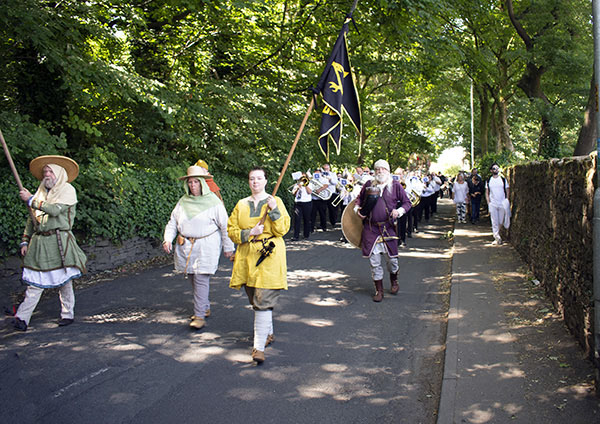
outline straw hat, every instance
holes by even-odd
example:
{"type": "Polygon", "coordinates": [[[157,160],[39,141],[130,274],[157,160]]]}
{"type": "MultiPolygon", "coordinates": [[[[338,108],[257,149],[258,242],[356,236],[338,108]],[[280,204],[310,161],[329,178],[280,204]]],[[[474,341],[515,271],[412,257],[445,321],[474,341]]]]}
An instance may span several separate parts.
{"type": "Polygon", "coordinates": [[[43,156],[40,156],[32,160],[29,165],[30,171],[35,178],[41,181],[43,178],[43,167],[50,164],[57,165],[65,169],[68,177],[68,182],[75,180],[79,173],[79,166],[75,161],[65,156],[53,155],[47,155],[43,156]]]}
{"type": "Polygon", "coordinates": [[[354,208],[356,200],[357,199],[353,199],[347,206],[344,210],[341,221],[342,231],[347,240],[351,243],[354,247],[361,248],[362,235],[363,225],[362,219],[354,212],[354,208]]]}
{"type": "Polygon", "coordinates": [[[187,168],[187,175],[180,177],[179,180],[185,180],[189,178],[196,177],[212,178],[212,174],[211,176],[206,170],[199,166],[193,165],[187,168]]]}

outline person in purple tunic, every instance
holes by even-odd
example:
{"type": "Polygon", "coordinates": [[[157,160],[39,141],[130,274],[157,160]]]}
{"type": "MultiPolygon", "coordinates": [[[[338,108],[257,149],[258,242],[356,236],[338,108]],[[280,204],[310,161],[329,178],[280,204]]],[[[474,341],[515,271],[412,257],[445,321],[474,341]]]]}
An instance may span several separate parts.
{"type": "Polygon", "coordinates": [[[383,298],[383,281],[384,271],[382,263],[382,258],[386,260],[391,282],[391,294],[395,294],[399,291],[398,278],[398,246],[395,225],[395,221],[411,209],[411,203],[405,191],[399,182],[392,179],[388,162],[384,160],[379,160],[374,163],[375,173],[375,180],[366,182],[356,200],[354,210],[363,221],[362,240],[362,249],[363,257],[369,258],[371,269],[376,291],[372,301],[381,302],[383,298]]]}

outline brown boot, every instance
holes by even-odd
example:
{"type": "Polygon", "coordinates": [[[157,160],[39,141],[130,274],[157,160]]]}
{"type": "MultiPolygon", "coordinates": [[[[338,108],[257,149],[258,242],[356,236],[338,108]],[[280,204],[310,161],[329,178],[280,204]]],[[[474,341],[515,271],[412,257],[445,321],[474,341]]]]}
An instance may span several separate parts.
{"type": "Polygon", "coordinates": [[[376,302],[381,302],[383,298],[383,280],[374,280],[376,291],[375,295],[373,297],[373,301],[376,302]]]}
{"type": "Polygon", "coordinates": [[[390,292],[392,295],[396,295],[397,294],[399,290],[398,277],[398,273],[390,273],[391,288],[390,292]]]}

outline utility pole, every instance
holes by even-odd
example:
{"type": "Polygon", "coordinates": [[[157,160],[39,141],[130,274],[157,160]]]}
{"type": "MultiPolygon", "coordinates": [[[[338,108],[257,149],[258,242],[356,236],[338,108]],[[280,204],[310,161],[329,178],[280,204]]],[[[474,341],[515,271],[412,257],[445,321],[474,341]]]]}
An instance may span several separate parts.
{"type": "MultiPolygon", "coordinates": [[[[593,290],[594,312],[594,357],[596,394],[600,393],[600,175],[597,155],[596,160],[596,174],[598,181],[597,188],[594,193],[593,206],[594,213],[593,222],[593,290]]],[[[595,85],[595,117],[599,136],[600,134],[599,91],[600,81],[600,0],[593,0],[592,4],[593,10],[594,53],[595,85]]],[[[600,156],[600,137],[597,140],[597,151],[600,156]]]]}

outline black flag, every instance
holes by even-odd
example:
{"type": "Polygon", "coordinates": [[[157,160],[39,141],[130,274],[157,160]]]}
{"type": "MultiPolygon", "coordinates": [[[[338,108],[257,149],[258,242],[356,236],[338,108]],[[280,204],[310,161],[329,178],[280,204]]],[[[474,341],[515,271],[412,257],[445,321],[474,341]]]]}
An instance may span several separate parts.
{"type": "Polygon", "coordinates": [[[326,67],[317,86],[317,90],[321,94],[324,103],[319,140],[319,147],[329,161],[329,139],[335,143],[337,155],[341,152],[342,116],[345,111],[361,137],[361,117],[359,99],[349,60],[346,36],[350,19],[347,19],[340,32],[333,49],[326,67]]]}

